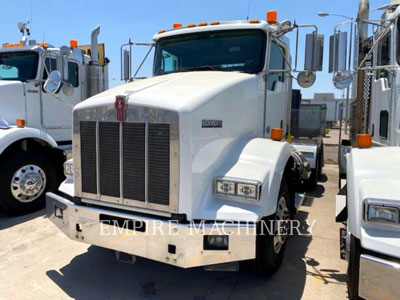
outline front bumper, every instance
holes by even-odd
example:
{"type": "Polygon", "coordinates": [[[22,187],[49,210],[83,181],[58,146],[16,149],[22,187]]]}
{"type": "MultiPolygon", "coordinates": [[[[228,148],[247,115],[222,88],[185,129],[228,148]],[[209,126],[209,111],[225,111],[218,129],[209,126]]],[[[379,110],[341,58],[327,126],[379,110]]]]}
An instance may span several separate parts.
{"type": "Polygon", "coordinates": [[[52,193],[47,193],[46,215],[62,232],[64,232],[70,239],[162,262],[184,268],[202,266],[246,260],[255,258],[256,224],[235,224],[226,222],[218,225],[214,224],[196,223],[181,224],[176,222],[149,217],[128,212],[118,212],[101,208],[77,205],[66,199],[52,193]],[[204,235],[228,235],[229,246],[227,250],[204,250],[204,235]],[[118,226],[125,221],[132,226],[118,226]],[[100,222],[105,219],[112,222],[100,222]]]}
{"type": "Polygon", "coordinates": [[[362,254],[360,258],[359,294],[360,297],[373,300],[385,299],[389,300],[400,299],[400,263],[395,262],[379,258],[369,255],[362,254]]]}

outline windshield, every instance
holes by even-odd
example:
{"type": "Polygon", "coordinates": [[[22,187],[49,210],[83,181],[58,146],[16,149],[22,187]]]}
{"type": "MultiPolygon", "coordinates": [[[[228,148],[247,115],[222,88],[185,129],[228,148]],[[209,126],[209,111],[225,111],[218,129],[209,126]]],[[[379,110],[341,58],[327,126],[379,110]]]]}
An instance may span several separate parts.
{"type": "Polygon", "coordinates": [[[222,31],[201,33],[161,39],[157,44],[155,52],[154,71],[154,76],[177,72],[201,70],[236,71],[250,73],[254,73],[259,72],[263,68],[265,48],[265,35],[263,31],[259,30],[236,30],[234,31],[222,31]]]}
{"type": "Polygon", "coordinates": [[[25,52],[12,52],[0,53],[0,80],[12,80],[25,81],[36,78],[38,62],[38,53],[30,51],[25,52]]]}

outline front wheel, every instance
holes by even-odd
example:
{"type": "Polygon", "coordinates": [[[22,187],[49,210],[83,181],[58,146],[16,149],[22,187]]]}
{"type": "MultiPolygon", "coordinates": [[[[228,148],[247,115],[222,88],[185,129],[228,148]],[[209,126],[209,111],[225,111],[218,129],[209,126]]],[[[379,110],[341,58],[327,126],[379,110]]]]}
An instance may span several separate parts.
{"type": "Polygon", "coordinates": [[[351,234],[350,243],[350,249],[348,266],[347,273],[347,279],[348,295],[350,300],[356,300],[360,299],[359,296],[359,280],[360,264],[360,260],[361,248],[359,240],[352,235],[351,234]]]}
{"type": "Polygon", "coordinates": [[[49,191],[55,191],[57,187],[57,178],[55,168],[50,160],[45,156],[39,153],[31,152],[19,152],[7,160],[0,169],[0,206],[8,213],[14,215],[18,215],[34,211],[39,209],[45,205],[45,194],[49,191]]]}
{"type": "Polygon", "coordinates": [[[279,268],[283,260],[288,235],[290,219],[290,196],[288,187],[286,182],[283,178],[281,185],[277,203],[276,213],[271,217],[263,219],[259,224],[257,229],[256,246],[256,257],[254,261],[254,267],[257,272],[263,275],[273,275],[279,268]]]}

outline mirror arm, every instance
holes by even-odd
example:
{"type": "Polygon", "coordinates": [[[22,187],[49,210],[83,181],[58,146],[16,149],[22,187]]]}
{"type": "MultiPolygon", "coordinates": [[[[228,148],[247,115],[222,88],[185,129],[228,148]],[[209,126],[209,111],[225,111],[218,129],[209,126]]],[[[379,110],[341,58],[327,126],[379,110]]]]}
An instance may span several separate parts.
{"type": "Polygon", "coordinates": [[[136,76],[147,59],[154,46],[154,44],[151,44],[151,45],[150,49],[149,49],[141,63],[135,73],[133,77],[134,80],[136,78],[136,76]]]}

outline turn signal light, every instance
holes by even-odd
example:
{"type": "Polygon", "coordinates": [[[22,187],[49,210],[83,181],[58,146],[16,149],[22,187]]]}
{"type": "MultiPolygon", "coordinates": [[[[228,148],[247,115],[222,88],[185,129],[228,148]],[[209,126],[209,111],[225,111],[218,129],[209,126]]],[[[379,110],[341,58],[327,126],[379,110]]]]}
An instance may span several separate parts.
{"type": "Polygon", "coordinates": [[[17,119],[16,122],[17,127],[20,128],[24,128],[26,125],[26,121],[23,119],[17,119]]]}
{"type": "Polygon", "coordinates": [[[182,24],[180,23],[174,23],[173,26],[174,29],[179,28],[183,27],[182,26],[182,24]]]}
{"type": "Polygon", "coordinates": [[[78,46],[78,41],[76,40],[70,40],[70,47],[73,48],[77,48],[78,46]]]}
{"type": "Polygon", "coordinates": [[[357,144],[359,148],[370,148],[372,145],[372,136],[369,134],[358,134],[357,137],[357,144]]]}
{"type": "Polygon", "coordinates": [[[277,23],[277,11],[273,10],[267,12],[267,22],[271,24],[273,24],[277,23]]]}
{"type": "Polygon", "coordinates": [[[275,141],[281,141],[283,138],[283,129],[279,128],[273,128],[271,131],[271,139],[275,141]]]}

